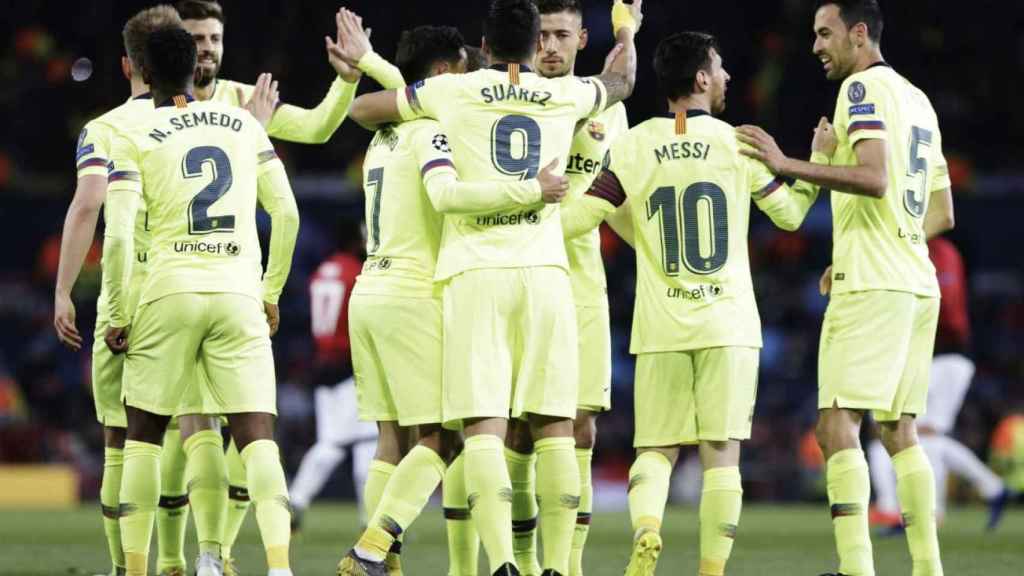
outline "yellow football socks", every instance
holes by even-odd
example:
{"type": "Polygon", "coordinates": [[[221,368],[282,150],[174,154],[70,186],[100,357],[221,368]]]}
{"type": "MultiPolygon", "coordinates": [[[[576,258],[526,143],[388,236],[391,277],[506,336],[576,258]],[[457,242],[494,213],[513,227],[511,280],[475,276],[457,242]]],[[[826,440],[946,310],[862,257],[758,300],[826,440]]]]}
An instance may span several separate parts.
{"type": "Polygon", "coordinates": [[[700,528],[700,545],[701,555],[699,576],[724,576],[725,567],[731,553],[742,506],[742,488],[739,467],[720,467],[706,470],[703,477],[703,488],[699,510],[700,528]]]}
{"type": "Polygon", "coordinates": [[[661,525],[668,494],[672,466],[668,458],[658,452],[642,452],[636,459],[630,470],[628,494],[631,521],[635,537],[646,531],[660,532],[661,525]]]}
{"type": "Polygon", "coordinates": [[[121,539],[125,557],[126,576],[144,576],[147,570],[149,550],[154,518],[159,498],[160,488],[160,465],[161,445],[129,440],[125,442],[123,475],[119,500],[121,539]]]}
{"type": "Polygon", "coordinates": [[[847,449],[835,453],[828,461],[826,473],[828,498],[830,506],[839,561],[839,572],[850,576],[874,576],[873,560],[868,521],[868,509],[870,494],[870,484],[868,468],[863,451],[859,449],[847,449]]]}
{"type": "Polygon", "coordinates": [[[465,480],[472,517],[488,557],[491,573],[495,572],[506,563],[514,563],[512,535],[508,527],[512,525],[511,510],[512,490],[507,467],[503,455],[503,442],[498,436],[485,434],[468,437],[465,442],[465,480]]]}
{"type": "Polygon", "coordinates": [[[477,576],[478,562],[479,538],[469,512],[464,469],[465,457],[461,453],[447,469],[443,483],[443,502],[447,531],[449,562],[449,576],[477,576]]]}
{"type": "Polygon", "coordinates": [[[284,472],[280,461],[279,448],[273,440],[265,439],[251,442],[240,452],[247,474],[250,496],[255,508],[255,514],[266,552],[268,569],[289,569],[290,517],[290,506],[284,472]]]}
{"type": "Polygon", "coordinates": [[[104,451],[104,464],[100,492],[100,500],[103,519],[103,524],[112,563],[114,567],[124,568],[125,564],[124,554],[122,549],[120,531],[118,520],[119,498],[123,468],[123,450],[118,448],[106,447],[104,451]]]}
{"type": "Polygon", "coordinates": [[[935,515],[936,501],[935,481],[933,471],[924,451],[919,444],[899,452],[891,458],[897,477],[897,494],[902,512],[906,535],[913,563],[913,576],[942,576],[943,572],[938,541],[935,515]]]}
{"type": "Polygon", "coordinates": [[[569,576],[583,576],[582,560],[591,520],[593,491],[591,467],[593,450],[589,449],[576,448],[575,452],[580,481],[580,501],[572,544],[570,559],[569,576]]]}
{"type": "Polygon", "coordinates": [[[228,509],[225,525],[222,549],[224,558],[232,558],[232,549],[243,524],[250,505],[246,470],[233,438],[225,455],[228,477],[228,509]]]}
{"type": "Polygon", "coordinates": [[[186,458],[183,448],[179,429],[169,427],[165,432],[160,462],[161,487],[159,505],[156,514],[157,552],[157,574],[161,573],[171,568],[185,568],[184,544],[189,512],[189,500],[186,484],[186,458]]]}
{"type": "Polygon", "coordinates": [[[580,478],[575,456],[575,440],[571,437],[542,438],[534,443],[537,457],[536,475],[537,497],[539,508],[539,529],[542,534],[543,556],[542,567],[564,575],[569,574],[569,563],[579,504],[580,478]]]}
{"type": "Polygon", "coordinates": [[[504,453],[513,492],[512,511],[513,549],[517,565],[523,574],[540,574],[537,550],[537,532],[538,510],[536,494],[536,475],[535,471],[536,457],[533,453],[520,453],[505,447],[504,453]]]}
{"type": "Polygon", "coordinates": [[[215,430],[202,430],[191,435],[183,444],[186,457],[186,473],[189,498],[193,513],[200,553],[211,553],[220,558],[228,503],[228,481],[223,449],[223,442],[220,432],[215,430]]]}

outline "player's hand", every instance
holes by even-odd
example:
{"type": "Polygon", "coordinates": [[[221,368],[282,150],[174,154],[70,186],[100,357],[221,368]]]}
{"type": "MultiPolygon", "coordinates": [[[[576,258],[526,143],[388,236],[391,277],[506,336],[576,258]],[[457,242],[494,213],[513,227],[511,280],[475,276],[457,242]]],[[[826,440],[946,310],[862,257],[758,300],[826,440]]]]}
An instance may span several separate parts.
{"type": "Polygon", "coordinates": [[[567,193],[569,188],[569,180],[565,177],[552,173],[558,167],[558,158],[556,158],[538,173],[537,178],[541,186],[542,192],[542,198],[545,203],[560,203],[567,193]]]}
{"type": "Polygon", "coordinates": [[[827,117],[823,116],[813,131],[812,151],[822,153],[829,157],[833,157],[838,145],[838,140],[833,126],[829,121],[827,117]]]}
{"type": "Polygon", "coordinates": [[[104,339],[105,343],[112,353],[117,354],[125,352],[128,348],[128,335],[130,326],[120,327],[121,328],[112,327],[108,327],[104,339]]]}
{"type": "Polygon", "coordinates": [[[249,100],[245,101],[241,88],[236,89],[240,102],[246,102],[243,106],[248,111],[266,128],[269,124],[279,102],[278,82],[272,79],[271,73],[261,73],[258,78],[253,92],[249,100]]]}
{"type": "Polygon", "coordinates": [[[270,330],[270,336],[274,336],[278,330],[280,322],[280,314],[278,305],[267,302],[264,302],[264,307],[267,320],[270,330]]]}
{"type": "Polygon", "coordinates": [[[54,309],[54,326],[59,340],[70,349],[76,351],[81,350],[82,338],[76,327],[76,309],[69,295],[63,294],[58,294],[55,296],[54,309]]]}
{"type": "Polygon", "coordinates": [[[741,148],[740,153],[760,161],[772,172],[776,174],[781,173],[788,159],[781,150],[772,136],[759,127],[750,125],[744,125],[736,129],[737,136],[740,141],[750,146],[750,148],[741,148]]]}
{"type": "Polygon", "coordinates": [[[634,35],[640,31],[643,18],[642,8],[643,0],[633,0],[630,2],[623,2],[623,0],[614,0],[612,13],[613,17],[613,30],[618,30],[614,26],[617,18],[616,13],[617,10],[623,10],[620,8],[616,8],[616,5],[621,5],[625,7],[635,24],[633,28],[634,35]]]}
{"type": "Polygon", "coordinates": [[[826,296],[830,294],[832,285],[832,266],[830,265],[825,270],[819,280],[819,291],[821,295],[826,296]]]}
{"type": "Polygon", "coordinates": [[[351,83],[357,81],[362,74],[357,65],[364,55],[373,50],[369,39],[371,31],[362,27],[362,18],[347,9],[341,8],[336,14],[336,40],[325,36],[325,42],[329,61],[339,75],[346,81],[351,83]]]}

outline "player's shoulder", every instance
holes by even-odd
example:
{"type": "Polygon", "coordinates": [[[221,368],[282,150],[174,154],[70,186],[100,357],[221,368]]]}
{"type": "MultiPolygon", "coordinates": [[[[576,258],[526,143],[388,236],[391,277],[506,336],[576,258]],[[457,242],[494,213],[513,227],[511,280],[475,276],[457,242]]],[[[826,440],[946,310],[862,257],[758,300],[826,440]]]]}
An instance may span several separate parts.
{"type": "Polygon", "coordinates": [[[131,121],[153,110],[153,99],[147,95],[143,95],[130,99],[87,122],[85,128],[91,131],[114,131],[131,123],[131,121]]]}
{"type": "Polygon", "coordinates": [[[247,97],[255,89],[254,85],[229,79],[223,79],[218,77],[213,95],[209,101],[213,101],[233,103],[237,103],[237,91],[240,89],[247,97]]]}
{"type": "Polygon", "coordinates": [[[880,63],[853,74],[844,79],[840,87],[840,98],[851,105],[858,105],[877,102],[882,97],[891,97],[907,84],[906,79],[885,63],[880,63]]]}

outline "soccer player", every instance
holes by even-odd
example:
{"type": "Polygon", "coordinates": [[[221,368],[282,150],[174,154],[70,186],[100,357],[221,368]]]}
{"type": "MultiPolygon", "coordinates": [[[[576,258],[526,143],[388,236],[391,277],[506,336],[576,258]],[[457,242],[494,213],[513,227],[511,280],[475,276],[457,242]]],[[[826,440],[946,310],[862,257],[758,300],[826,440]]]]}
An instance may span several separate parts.
{"type": "MultiPolygon", "coordinates": [[[[958,249],[951,241],[940,236],[928,240],[929,255],[936,269],[941,294],[940,307],[934,357],[932,361],[926,413],[917,422],[920,442],[935,472],[937,507],[936,512],[940,522],[945,513],[947,496],[946,483],[949,473],[954,473],[968,480],[988,504],[990,511],[987,528],[994,529],[1001,519],[1011,495],[1004,482],[982,462],[972,451],[950,435],[975,371],[974,363],[968,355],[970,346],[970,327],[967,308],[968,296],[963,261],[958,249]]],[[[876,500],[875,505],[881,516],[896,519],[891,525],[901,531],[895,474],[889,458],[880,442],[874,441],[868,447],[867,453],[876,500]]]]}
{"type": "MultiPolygon", "coordinates": [[[[153,107],[148,86],[142,76],[142,59],[146,38],[155,30],[181,27],[180,19],[172,7],[163,5],[141,11],[128,20],[122,31],[126,56],[121,59],[122,70],[131,87],[131,96],[128,101],[88,123],[81,132],[77,146],[78,185],[65,219],[56,287],[54,324],[59,338],[75,351],[81,347],[82,339],[75,325],[75,310],[70,294],[92,242],[100,210],[105,200],[107,187],[107,166],[114,134],[120,127],[134,123],[138,116],[153,107]]],[[[118,525],[118,500],[123,468],[123,453],[127,422],[121,398],[123,357],[112,354],[103,342],[109,316],[107,292],[101,289],[97,304],[97,318],[92,356],[92,382],[97,418],[104,428],[104,471],[101,483],[100,497],[106,535],[114,574],[123,574],[125,566],[118,525]]],[[[135,222],[136,262],[130,282],[136,289],[146,270],[148,240],[144,207],[135,222]]],[[[133,309],[138,292],[132,292],[128,306],[133,309]]]]}
{"type": "MultiPolygon", "coordinates": [[[[447,424],[465,427],[464,461],[466,490],[473,495],[472,515],[494,574],[516,574],[511,529],[511,486],[503,455],[508,418],[527,418],[536,442],[540,530],[544,533],[544,573],[567,574],[579,496],[579,475],[574,453],[572,418],[576,411],[578,374],[575,310],[557,205],[546,206],[536,192],[528,205],[510,205],[503,209],[446,216],[434,280],[442,283],[444,348],[442,414],[447,424]]],[[[464,75],[440,75],[410,85],[403,90],[364,95],[353,102],[352,119],[371,126],[426,117],[439,120],[447,135],[458,175],[469,182],[529,180],[541,174],[541,168],[567,155],[577,121],[594,116],[630,95],[635,75],[633,36],[639,22],[641,3],[615,3],[613,13],[616,35],[622,49],[600,77],[547,79],[534,73],[531,67],[539,38],[540,16],[530,0],[494,0],[485,19],[483,50],[488,53],[492,68],[464,75]]]]}
{"type": "MultiPolygon", "coordinates": [[[[443,477],[458,447],[457,434],[441,430],[442,334],[441,305],[433,280],[442,230],[442,213],[488,212],[509,205],[525,204],[552,185],[556,193],[565,193],[563,179],[544,171],[535,182],[458,183],[447,138],[436,121],[424,119],[383,128],[376,133],[364,161],[368,259],[353,291],[350,322],[361,419],[378,421],[380,438],[366,497],[370,520],[367,530],[339,565],[339,574],[372,574],[398,571],[396,554],[391,553],[398,536],[412,524],[443,477]],[[399,447],[412,425],[418,428],[419,442],[404,458],[399,447]],[[500,202],[488,205],[476,201],[496,192],[500,202]]],[[[421,26],[402,34],[396,58],[402,77],[414,82],[445,73],[463,73],[466,63],[463,37],[452,27],[421,26]]],[[[362,61],[366,56],[355,52],[349,58],[362,61]]]]}
{"type": "MultiPolygon", "coordinates": [[[[108,223],[104,251],[110,318],[105,340],[112,352],[126,352],[124,390],[128,427],[120,501],[122,541],[128,575],[146,573],[149,543],[159,490],[160,444],[169,418],[195,398],[215,400],[218,412],[227,414],[247,472],[271,576],[288,576],[289,512],[285,480],[273,434],[276,392],[270,338],[280,322],[276,303],[288,274],[298,226],[298,213],[284,170],[257,119],[244,110],[216,103],[196,103],[190,95],[196,60],[195,44],[184,29],[156,31],[147,38],[143,71],[158,107],[119,134],[113,149],[107,204],[108,223]],[[148,255],[152,266],[139,293],[139,310],[129,319],[126,303],[126,279],[133,265],[133,217],[141,201],[145,203],[152,236],[148,255]],[[274,220],[267,271],[263,274],[255,218],[257,200],[274,220]],[[196,380],[197,365],[191,362],[167,363],[168,358],[197,358],[210,382],[196,380]]],[[[196,568],[200,576],[221,574],[219,533],[204,541],[200,534],[200,556],[196,568]]]]}
{"type": "Polygon", "coordinates": [[[562,207],[563,222],[569,239],[593,228],[629,198],[638,268],[631,352],[637,355],[635,385],[635,445],[638,455],[630,471],[629,502],[635,541],[626,576],[653,576],[662,544],[660,532],[671,472],[682,444],[698,444],[704,475],[700,512],[700,576],[722,576],[730,554],[743,500],[739,464],[740,441],[749,439],[756,391],[759,350],[762,345],[759,318],[750,276],[747,237],[751,198],[780,228],[797,229],[815,196],[792,192],[762,164],[742,156],[734,127],[713,117],[724,111],[728,78],[714,36],[682,31],[660,41],[653,64],[660,84],[668,98],[670,115],[641,123],[612,145],[606,165],[583,198],[562,207]]]}
{"type": "Polygon", "coordinates": [[[376,444],[377,430],[373,424],[359,421],[356,406],[355,382],[352,378],[350,343],[348,325],[348,310],[351,292],[362,265],[361,253],[364,247],[358,222],[342,220],[337,227],[337,250],[321,263],[310,278],[309,287],[311,328],[315,346],[313,380],[317,386],[314,392],[317,429],[317,441],[304,455],[290,487],[293,532],[300,530],[304,512],[336,468],[350,453],[353,461],[353,477],[358,503],[363,504],[362,491],[376,444]]]}
{"type": "MultiPolygon", "coordinates": [[[[600,233],[596,229],[581,237],[567,241],[565,246],[576,309],[579,358],[578,408],[574,421],[575,451],[580,477],[580,505],[573,539],[569,575],[582,576],[582,555],[589,528],[592,502],[591,463],[596,433],[597,414],[610,409],[611,357],[610,328],[606,283],[600,247],[600,233]]],[[[514,420],[510,424],[506,455],[513,492],[512,515],[516,560],[523,574],[537,575],[541,573],[536,552],[537,507],[535,489],[535,457],[528,427],[525,422],[514,420]]],[[[582,3],[578,0],[538,0],[536,4],[541,18],[540,43],[533,63],[539,75],[549,78],[557,78],[574,75],[577,54],[588,44],[588,30],[583,27],[582,3]]],[[[600,170],[605,154],[612,143],[629,129],[624,105],[620,102],[609,107],[596,117],[586,121],[576,129],[565,173],[570,181],[570,198],[581,197],[600,170]]]]}
{"type": "MultiPolygon", "coordinates": [[[[224,53],[223,45],[225,16],[219,2],[212,0],[181,0],[176,6],[184,25],[196,42],[198,53],[198,62],[195,79],[195,97],[201,101],[210,100],[240,106],[253,90],[252,86],[218,77],[224,53]]],[[[315,144],[326,142],[342,123],[354,97],[360,75],[359,71],[331,55],[328,38],[327,50],[328,60],[339,76],[332,83],[326,95],[315,108],[307,109],[283,103],[279,105],[267,127],[267,133],[273,138],[295,142],[315,144]]]]}
{"type": "Polygon", "coordinates": [[[867,519],[870,488],[867,464],[858,438],[864,412],[871,410],[880,426],[882,443],[892,457],[915,576],[942,575],[935,517],[935,482],[932,468],[917,438],[915,416],[924,415],[939,306],[939,288],[925,241],[954,224],[950,185],[937,117],[926,95],[885,63],[880,46],[884,19],[877,0],[821,1],[815,15],[813,53],[819,58],[829,79],[842,82],[832,128],[823,117],[820,124],[838,145],[826,164],[807,163],[786,157],[767,133],[756,127],[740,127],[743,140],[755,148],[747,151],[779,175],[797,178],[831,190],[834,235],[830,301],[823,323],[819,353],[818,439],[827,461],[827,485],[841,574],[861,576],[875,574],[867,519]]]}

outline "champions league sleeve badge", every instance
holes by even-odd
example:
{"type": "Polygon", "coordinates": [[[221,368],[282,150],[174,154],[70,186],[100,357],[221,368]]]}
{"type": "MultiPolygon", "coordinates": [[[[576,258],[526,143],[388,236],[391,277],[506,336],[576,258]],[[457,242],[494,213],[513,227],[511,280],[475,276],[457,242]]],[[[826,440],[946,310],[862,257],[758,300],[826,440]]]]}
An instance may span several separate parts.
{"type": "Polygon", "coordinates": [[[852,103],[856,104],[860,103],[865,99],[866,93],[866,89],[862,82],[854,81],[848,86],[848,100],[852,103]]]}

